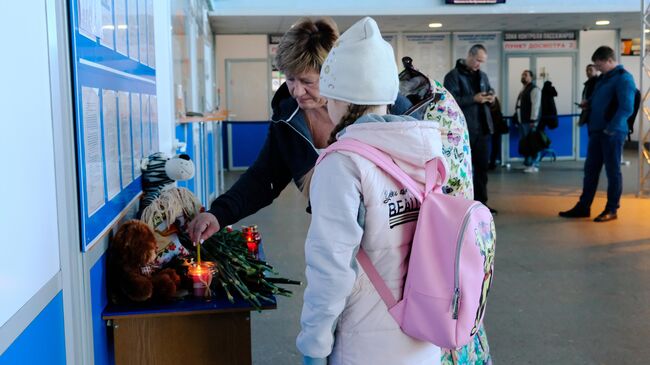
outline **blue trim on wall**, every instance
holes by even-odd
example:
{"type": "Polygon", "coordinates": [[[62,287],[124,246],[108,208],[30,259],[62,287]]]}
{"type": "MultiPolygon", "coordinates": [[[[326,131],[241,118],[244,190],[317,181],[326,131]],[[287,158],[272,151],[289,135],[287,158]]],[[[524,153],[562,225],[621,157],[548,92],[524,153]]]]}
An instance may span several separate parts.
{"type": "Polygon", "coordinates": [[[94,361],[95,365],[114,365],[114,353],[113,338],[110,329],[102,318],[102,313],[109,301],[106,284],[106,267],[107,255],[105,252],[90,270],[90,280],[91,302],[93,332],[94,354],[94,361]]]}
{"type": "Polygon", "coordinates": [[[0,357],[0,365],[46,364],[51,365],[66,365],[66,355],[64,321],[62,291],[60,291],[35,319],[31,322],[19,336],[0,357]]]}

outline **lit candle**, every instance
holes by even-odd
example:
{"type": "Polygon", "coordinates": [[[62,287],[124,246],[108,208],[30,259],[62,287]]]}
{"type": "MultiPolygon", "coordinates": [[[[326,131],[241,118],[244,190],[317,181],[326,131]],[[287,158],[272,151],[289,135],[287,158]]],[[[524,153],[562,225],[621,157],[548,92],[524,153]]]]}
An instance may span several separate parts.
{"type": "Polygon", "coordinates": [[[249,227],[245,227],[242,231],[246,244],[248,250],[250,254],[254,256],[257,254],[258,248],[258,243],[255,236],[255,233],[252,228],[257,226],[251,226],[249,227]]]}
{"type": "Polygon", "coordinates": [[[213,264],[210,262],[205,262],[205,261],[200,264],[195,265],[188,268],[188,273],[192,280],[193,284],[193,293],[195,297],[207,297],[211,295],[209,287],[211,283],[212,277],[213,264]]]}
{"type": "Polygon", "coordinates": [[[249,251],[250,254],[254,255],[257,251],[257,244],[255,241],[252,237],[247,237],[247,247],[249,251]]]}

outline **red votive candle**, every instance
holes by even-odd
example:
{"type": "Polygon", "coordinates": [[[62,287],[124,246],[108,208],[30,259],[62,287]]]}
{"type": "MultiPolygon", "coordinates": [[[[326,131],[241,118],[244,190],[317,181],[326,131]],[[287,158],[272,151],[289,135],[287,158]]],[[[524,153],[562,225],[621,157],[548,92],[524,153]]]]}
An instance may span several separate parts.
{"type": "Polygon", "coordinates": [[[195,297],[205,297],[210,295],[209,287],[211,283],[213,272],[213,264],[210,262],[203,262],[199,265],[190,266],[188,270],[188,274],[192,280],[193,284],[193,293],[195,297]]]}

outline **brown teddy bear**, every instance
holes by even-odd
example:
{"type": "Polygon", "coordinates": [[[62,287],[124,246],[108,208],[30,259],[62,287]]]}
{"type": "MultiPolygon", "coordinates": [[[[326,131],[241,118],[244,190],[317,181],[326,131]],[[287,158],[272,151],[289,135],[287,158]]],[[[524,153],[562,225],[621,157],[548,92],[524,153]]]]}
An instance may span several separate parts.
{"type": "Polygon", "coordinates": [[[129,220],[122,225],[112,239],[109,249],[109,260],[108,275],[111,298],[114,303],[124,302],[126,300],[141,302],[151,299],[168,300],[176,294],[176,290],[180,283],[180,278],[174,269],[168,268],[160,270],[151,264],[156,257],[156,241],[153,230],[146,224],[138,220],[129,220]]]}

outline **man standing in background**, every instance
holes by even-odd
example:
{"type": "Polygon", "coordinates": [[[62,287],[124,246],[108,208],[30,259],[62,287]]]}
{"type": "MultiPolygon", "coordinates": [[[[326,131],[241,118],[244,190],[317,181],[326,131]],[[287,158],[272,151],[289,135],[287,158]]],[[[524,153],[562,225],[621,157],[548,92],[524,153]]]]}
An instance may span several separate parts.
{"type": "MultiPolygon", "coordinates": [[[[444,85],[452,94],[462,110],[466,119],[469,133],[473,170],[473,183],[476,200],[486,205],[488,199],[487,192],[487,175],[489,160],[489,153],[488,148],[491,134],[495,133],[489,107],[494,100],[494,92],[485,73],[480,70],[481,65],[487,61],[488,54],[484,46],[479,43],[471,47],[466,58],[457,60],[455,68],[444,77],[444,85]]],[[[492,213],[497,214],[496,210],[489,208],[492,213]]]]}
{"type": "Polygon", "coordinates": [[[632,75],[617,63],[613,48],[601,46],[594,53],[592,57],[596,69],[602,73],[595,86],[593,93],[586,103],[589,112],[588,123],[589,137],[588,148],[584,168],[583,190],[578,203],[570,210],[559,212],[560,217],[571,218],[590,217],[590,210],[598,185],[599,176],[604,163],[608,180],[607,203],[604,211],[593,220],[597,222],[605,222],[616,219],[622,192],[622,176],[620,167],[623,143],[628,132],[627,119],[633,114],[635,92],[636,88],[632,75]]]}
{"type": "Polygon", "coordinates": [[[582,110],[580,115],[579,122],[580,127],[588,122],[589,112],[587,108],[588,102],[587,102],[591,96],[595,87],[595,85],[598,79],[598,71],[593,63],[586,66],[586,73],[587,79],[584,83],[582,94],[582,99],[580,105],[579,105],[582,110]]]}
{"type": "MultiPolygon", "coordinates": [[[[516,106],[516,111],[520,125],[520,138],[523,139],[537,127],[539,122],[539,118],[541,101],[541,91],[533,81],[533,72],[530,70],[523,70],[521,77],[521,81],[523,87],[518,96],[516,106]]],[[[539,172],[539,164],[538,151],[533,156],[525,156],[524,164],[527,168],[523,169],[525,173],[534,173],[539,172]]]]}

